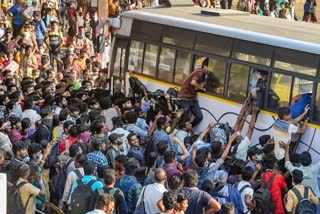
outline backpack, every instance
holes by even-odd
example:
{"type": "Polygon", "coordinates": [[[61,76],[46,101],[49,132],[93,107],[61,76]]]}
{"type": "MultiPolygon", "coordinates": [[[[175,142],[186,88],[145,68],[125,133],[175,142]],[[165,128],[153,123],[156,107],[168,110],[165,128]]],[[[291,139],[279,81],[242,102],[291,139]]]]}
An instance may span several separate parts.
{"type": "Polygon", "coordinates": [[[13,214],[18,214],[25,213],[25,210],[28,205],[30,199],[32,195],[30,195],[28,199],[25,207],[23,206],[21,198],[19,192],[19,188],[28,183],[27,181],[23,181],[17,185],[17,183],[16,183],[11,187],[9,188],[8,193],[8,202],[7,200],[8,208],[8,213],[13,214]]]}
{"type": "Polygon", "coordinates": [[[90,211],[90,204],[92,193],[93,193],[92,188],[91,188],[96,181],[97,180],[92,180],[87,184],[86,184],[80,179],[79,179],[76,181],[78,185],[75,189],[71,196],[71,214],[77,214],[88,213],[86,212],[90,211]]]}
{"type": "Polygon", "coordinates": [[[276,175],[277,174],[273,173],[266,186],[265,183],[265,175],[264,173],[261,177],[261,188],[260,188],[253,194],[253,198],[256,202],[256,204],[255,213],[264,214],[268,214],[273,213],[273,211],[275,207],[273,203],[272,202],[271,194],[269,189],[276,175]]]}
{"type": "Polygon", "coordinates": [[[309,199],[309,189],[308,187],[304,187],[304,197],[302,197],[299,191],[295,188],[292,189],[293,192],[298,199],[298,203],[296,207],[296,214],[316,214],[316,207],[309,199]]]}
{"type": "MultiPolygon", "coordinates": [[[[65,163],[64,166],[61,167],[56,169],[57,171],[58,172],[54,175],[52,177],[49,182],[49,187],[51,198],[60,199],[62,198],[65,186],[66,179],[67,177],[66,170],[71,163],[72,161],[72,159],[71,159],[65,163]]],[[[76,174],[78,175],[77,172],[76,174]]]]}

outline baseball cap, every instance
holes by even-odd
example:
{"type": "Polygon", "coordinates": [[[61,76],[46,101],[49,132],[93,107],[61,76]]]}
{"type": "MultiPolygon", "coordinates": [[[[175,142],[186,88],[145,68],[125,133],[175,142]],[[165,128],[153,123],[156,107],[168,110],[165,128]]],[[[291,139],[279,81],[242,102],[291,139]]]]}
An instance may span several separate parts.
{"type": "Polygon", "coordinates": [[[228,173],[224,170],[220,170],[216,171],[216,172],[214,176],[214,180],[219,183],[226,183],[228,177],[228,173]]]}
{"type": "Polygon", "coordinates": [[[119,138],[123,137],[125,135],[121,134],[113,133],[109,135],[109,141],[113,142],[114,141],[118,139],[119,138]]]}

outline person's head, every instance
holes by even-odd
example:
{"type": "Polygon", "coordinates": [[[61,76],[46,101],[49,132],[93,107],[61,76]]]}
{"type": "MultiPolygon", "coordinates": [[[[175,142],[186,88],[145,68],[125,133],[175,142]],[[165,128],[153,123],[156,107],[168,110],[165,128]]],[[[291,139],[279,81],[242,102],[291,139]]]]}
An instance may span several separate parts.
{"type": "Polygon", "coordinates": [[[285,9],[285,5],[286,7],[285,2],[281,2],[280,5],[281,9],[285,9]]]}
{"type": "Polygon", "coordinates": [[[270,169],[271,170],[275,169],[276,159],[274,155],[272,154],[267,154],[269,155],[265,155],[263,158],[263,162],[266,169],[270,169]]]}
{"type": "Polygon", "coordinates": [[[302,166],[309,166],[312,162],[311,156],[309,152],[307,151],[306,151],[300,154],[300,161],[302,166]]]}
{"type": "Polygon", "coordinates": [[[201,189],[202,190],[210,194],[211,194],[214,188],[214,185],[212,181],[210,180],[205,180],[202,182],[201,189]]]}
{"type": "Polygon", "coordinates": [[[303,176],[304,176],[302,171],[297,169],[296,169],[294,170],[293,170],[291,174],[292,176],[292,182],[293,186],[296,185],[301,184],[303,180],[303,176]]]}
{"type": "Polygon", "coordinates": [[[79,116],[80,112],[79,106],[75,105],[71,105],[70,107],[69,105],[70,114],[72,117],[77,118],[79,116]]]}
{"type": "Polygon", "coordinates": [[[118,155],[117,157],[116,155],[115,162],[115,168],[117,171],[121,171],[120,172],[125,170],[125,167],[124,166],[127,161],[128,161],[128,157],[125,155],[118,155]]]}
{"type": "Polygon", "coordinates": [[[261,156],[262,151],[256,147],[254,146],[252,147],[250,147],[247,152],[247,154],[250,160],[257,162],[262,160],[262,154],[261,156]]]}
{"type": "Polygon", "coordinates": [[[195,170],[191,169],[190,169],[186,171],[185,171],[182,176],[184,182],[184,186],[187,187],[196,187],[198,183],[198,174],[195,170]]]}
{"type": "Polygon", "coordinates": [[[138,116],[136,112],[134,111],[130,111],[125,114],[125,118],[128,124],[132,124],[136,123],[138,116]]]}
{"type": "Polygon", "coordinates": [[[183,186],[183,184],[182,175],[178,174],[175,174],[171,175],[168,179],[168,185],[170,190],[174,191],[182,188],[183,186]]]}
{"type": "Polygon", "coordinates": [[[165,169],[159,168],[158,167],[155,171],[155,182],[158,183],[164,184],[166,181],[167,180],[166,173],[164,170],[165,169]]]}
{"type": "Polygon", "coordinates": [[[102,134],[104,131],[104,124],[102,122],[95,120],[91,125],[91,130],[92,134],[102,134]]]}
{"type": "Polygon", "coordinates": [[[110,195],[106,193],[101,193],[103,194],[99,194],[96,200],[95,206],[95,210],[96,209],[100,210],[107,214],[112,214],[114,209],[115,203],[115,202],[114,198],[110,195]]]}
{"type": "Polygon", "coordinates": [[[247,166],[242,169],[241,177],[242,175],[242,180],[247,181],[249,182],[252,178],[254,173],[254,171],[252,167],[248,166],[247,166]]]}
{"type": "Polygon", "coordinates": [[[42,147],[41,145],[36,143],[33,143],[28,146],[28,154],[30,158],[31,159],[37,161],[41,161],[42,159],[42,147]]]}
{"type": "Polygon", "coordinates": [[[156,124],[158,129],[164,129],[165,127],[166,122],[166,118],[164,117],[159,117],[156,122],[156,124]]]}
{"type": "Polygon", "coordinates": [[[93,161],[89,160],[88,160],[83,164],[84,174],[87,175],[95,175],[97,170],[97,166],[96,165],[93,161]]]}
{"type": "Polygon", "coordinates": [[[137,166],[134,162],[130,161],[128,161],[124,164],[125,170],[125,174],[131,176],[135,176],[137,171],[137,166]]]}
{"type": "Polygon", "coordinates": [[[224,214],[234,214],[235,212],[234,208],[234,204],[231,202],[226,202],[228,203],[224,203],[221,207],[221,213],[224,214]]]}
{"type": "Polygon", "coordinates": [[[33,13],[33,17],[35,20],[39,20],[40,16],[41,16],[40,11],[34,11],[33,13]]]}
{"type": "Polygon", "coordinates": [[[103,154],[107,149],[107,143],[104,138],[93,138],[91,142],[94,151],[101,151],[103,154]]]}
{"type": "Polygon", "coordinates": [[[171,192],[164,192],[163,195],[162,199],[163,201],[163,205],[166,211],[170,211],[171,210],[176,206],[177,202],[177,197],[178,199],[177,193],[171,192]]]}
{"type": "Polygon", "coordinates": [[[291,111],[289,107],[279,107],[278,109],[278,113],[277,111],[279,119],[287,121],[291,120],[291,111]]]}
{"type": "Polygon", "coordinates": [[[216,171],[216,172],[214,176],[214,183],[217,183],[215,184],[219,186],[222,185],[222,186],[225,185],[227,182],[228,174],[229,173],[224,170],[220,170],[216,171]]]}
{"type": "Polygon", "coordinates": [[[184,194],[178,193],[177,202],[177,203],[174,209],[181,212],[181,211],[186,212],[186,211],[188,207],[188,197],[184,194]]]}
{"type": "Polygon", "coordinates": [[[260,3],[258,2],[257,1],[254,5],[254,9],[257,10],[260,8],[260,3]]]}
{"type": "Polygon", "coordinates": [[[174,151],[170,150],[169,150],[165,152],[164,155],[164,160],[166,164],[171,163],[176,163],[177,159],[176,161],[176,153],[174,151]]]}
{"type": "Polygon", "coordinates": [[[139,139],[136,134],[132,133],[130,133],[127,138],[130,145],[130,146],[134,147],[138,147],[140,146],[139,141],[139,139]]]}
{"type": "Polygon", "coordinates": [[[51,29],[54,31],[58,30],[58,22],[54,20],[52,21],[51,22],[51,29]]]}
{"type": "Polygon", "coordinates": [[[111,144],[119,146],[123,144],[122,140],[121,138],[125,135],[121,134],[113,133],[109,135],[109,140],[111,144]]]}
{"type": "Polygon", "coordinates": [[[69,132],[69,136],[74,137],[74,138],[79,136],[80,133],[79,133],[77,125],[72,125],[69,129],[68,134],[69,132]]]}
{"type": "Polygon", "coordinates": [[[76,155],[75,158],[75,167],[78,168],[83,167],[84,163],[88,160],[85,154],[81,153],[80,153],[76,155]]]}
{"type": "Polygon", "coordinates": [[[114,186],[116,179],[115,170],[111,169],[106,169],[104,173],[104,175],[103,179],[106,186],[114,186]]]}
{"type": "Polygon", "coordinates": [[[21,159],[25,158],[28,154],[28,145],[25,143],[21,141],[18,141],[14,143],[12,149],[13,152],[16,157],[21,159]]]}
{"type": "Polygon", "coordinates": [[[24,100],[24,103],[25,109],[33,109],[34,107],[34,103],[33,99],[29,98],[29,99],[24,100]]]}
{"type": "Polygon", "coordinates": [[[18,169],[18,176],[21,178],[27,179],[29,177],[30,173],[30,168],[28,164],[24,163],[23,164],[22,163],[18,169]]]}
{"type": "Polygon", "coordinates": [[[262,150],[264,155],[274,154],[274,143],[270,144],[266,144],[264,145],[263,150],[262,150]]]}
{"type": "Polygon", "coordinates": [[[33,50],[32,51],[32,46],[31,45],[27,45],[25,49],[27,55],[31,55],[33,50]]]}
{"type": "Polygon", "coordinates": [[[188,120],[180,120],[179,123],[179,128],[188,132],[189,131],[191,131],[193,127],[192,128],[192,123],[188,120]]]}
{"type": "Polygon", "coordinates": [[[70,157],[74,158],[75,157],[77,156],[75,155],[82,154],[83,151],[80,143],[73,143],[69,148],[69,153],[70,157]]]}
{"type": "Polygon", "coordinates": [[[195,158],[195,163],[196,163],[198,167],[205,167],[207,164],[207,155],[203,153],[199,153],[201,154],[197,154],[195,158]]]}
{"type": "Polygon", "coordinates": [[[11,40],[12,36],[12,31],[11,30],[7,30],[5,33],[5,40],[11,40]]]}
{"type": "Polygon", "coordinates": [[[205,58],[203,62],[202,63],[202,68],[207,74],[208,70],[209,58],[205,58]]]}

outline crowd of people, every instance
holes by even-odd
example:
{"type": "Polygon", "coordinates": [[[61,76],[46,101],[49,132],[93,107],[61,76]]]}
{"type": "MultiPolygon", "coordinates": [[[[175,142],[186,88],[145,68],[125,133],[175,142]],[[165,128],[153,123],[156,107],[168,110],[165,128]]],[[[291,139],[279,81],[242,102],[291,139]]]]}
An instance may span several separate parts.
{"type": "MultiPolygon", "coordinates": [[[[313,165],[310,153],[306,151],[301,154],[294,153],[294,148],[307,126],[310,95],[298,95],[291,106],[279,108],[273,134],[260,136],[259,142],[251,142],[255,123],[259,114],[266,82],[264,71],[244,104],[234,125],[209,123],[199,134],[193,129],[204,119],[196,96],[198,91],[206,91],[205,77],[208,72],[208,59],[203,60],[201,68],[195,70],[186,78],[180,91],[170,88],[167,92],[149,93],[146,87],[135,77],[130,77],[131,91],[110,94],[107,64],[109,37],[105,35],[107,19],[98,17],[98,12],[82,1],[48,1],[41,4],[36,0],[27,3],[16,0],[12,7],[2,8],[4,16],[0,23],[0,60],[1,66],[0,109],[0,172],[7,174],[7,189],[8,213],[80,213],[154,214],[158,213],[177,214],[209,214],[272,213],[276,214],[293,213],[303,213],[306,209],[315,214],[315,206],[319,204],[320,193],[317,180],[320,163],[313,165]],[[246,136],[240,136],[247,117],[251,118],[246,136]]],[[[116,0],[109,3],[110,17],[117,17],[120,12],[116,0]]],[[[138,9],[141,3],[131,1],[123,10],[138,9]]]]}

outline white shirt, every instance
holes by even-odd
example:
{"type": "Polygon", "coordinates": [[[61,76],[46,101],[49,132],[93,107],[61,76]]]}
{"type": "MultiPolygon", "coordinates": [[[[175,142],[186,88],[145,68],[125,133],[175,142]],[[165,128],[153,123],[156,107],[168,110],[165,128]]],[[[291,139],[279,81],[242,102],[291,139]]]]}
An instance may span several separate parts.
{"type": "Polygon", "coordinates": [[[34,110],[32,109],[28,109],[26,110],[22,113],[22,117],[25,118],[29,118],[31,121],[31,128],[34,129],[35,127],[35,125],[36,121],[41,120],[41,116],[34,110]]]}
{"type": "Polygon", "coordinates": [[[243,212],[248,214],[252,213],[249,211],[248,213],[248,209],[245,203],[245,196],[250,194],[251,198],[253,198],[253,194],[254,192],[249,182],[245,181],[241,180],[243,181],[240,181],[237,187],[238,191],[240,192],[240,191],[245,185],[249,185],[251,187],[247,187],[242,191],[244,192],[240,193],[241,197],[244,207],[244,208],[243,212]]]}
{"type": "MultiPolygon", "coordinates": [[[[71,171],[67,176],[66,182],[65,184],[65,188],[63,194],[62,200],[67,203],[68,199],[70,192],[72,186],[75,181],[79,179],[77,175],[74,171],[71,171]]],[[[84,171],[82,167],[80,168],[75,169],[80,171],[78,172],[80,172],[82,176],[84,175],[84,171]]]]}
{"type": "Polygon", "coordinates": [[[163,193],[167,191],[164,185],[163,184],[155,183],[153,184],[147,185],[147,186],[143,188],[139,197],[137,204],[138,205],[142,199],[142,198],[144,194],[145,209],[146,213],[159,213],[161,212],[157,206],[157,202],[163,197],[163,193]]]}
{"type": "MultiPolygon", "coordinates": [[[[240,143],[238,146],[238,148],[235,154],[236,159],[242,160],[246,160],[247,158],[247,153],[249,146],[251,143],[250,139],[246,136],[240,143]]],[[[233,147],[232,148],[232,152],[233,150],[235,146],[233,147]]]]}
{"type": "Polygon", "coordinates": [[[280,149],[279,142],[290,143],[291,139],[291,137],[292,133],[296,133],[298,131],[298,127],[292,124],[290,124],[288,128],[288,132],[282,132],[275,129],[273,129],[274,133],[274,137],[275,147],[274,151],[276,159],[279,160],[283,159],[285,156],[285,150],[281,148],[280,149]]]}
{"type": "Polygon", "coordinates": [[[106,214],[104,211],[97,209],[94,210],[86,213],[87,214],[106,214]]]}

